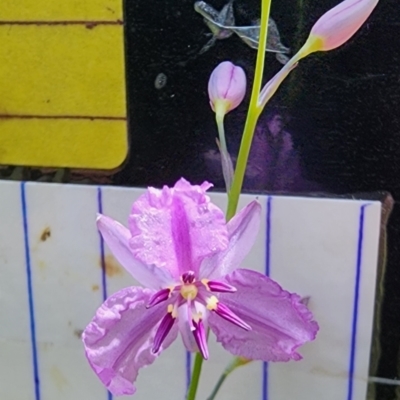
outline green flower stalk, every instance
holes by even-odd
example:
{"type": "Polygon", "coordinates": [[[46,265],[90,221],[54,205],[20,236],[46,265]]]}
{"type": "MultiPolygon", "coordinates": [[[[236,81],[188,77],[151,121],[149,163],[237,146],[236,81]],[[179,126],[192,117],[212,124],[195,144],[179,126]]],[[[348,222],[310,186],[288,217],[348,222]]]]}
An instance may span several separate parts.
{"type": "MultiPolygon", "coordinates": [[[[260,35],[255,74],[249,109],[237,163],[232,185],[228,194],[228,204],[226,216],[227,222],[235,215],[241,190],[248,157],[252,140],[259,115],[257,103],[262,83],[267,37],[271,0],[262,0],[262,9],[260,35]]],[[[192,377],[187,396],[187,400],[195,400],[200,375],[203,361],[203,358],[200,353],[196,353],[192,377]]]]}
{"type": "Polygon", "coordinates": [[[261,88],[263,75],[268,31],[268,23],[270,12],[271,0],[262,0],[260,28],[259,47],[258,47],[254,81],[246,120],[235,171],[231,189],[228,195],[227,220],[229,220],[234,216],[236,212],[241,191],[251,145],[257,122],[262,110],[259,106],[258,101],[261,88]]]}
{"type": "Polygon", "coordinates": [[[207,400],[215,400],[219,390],[227,377],[237,368],[244,365],[245,365],[252,361],[241,357],[235,357],[228,365],[223,372],[209,397],[208,396],[207,400]]]}

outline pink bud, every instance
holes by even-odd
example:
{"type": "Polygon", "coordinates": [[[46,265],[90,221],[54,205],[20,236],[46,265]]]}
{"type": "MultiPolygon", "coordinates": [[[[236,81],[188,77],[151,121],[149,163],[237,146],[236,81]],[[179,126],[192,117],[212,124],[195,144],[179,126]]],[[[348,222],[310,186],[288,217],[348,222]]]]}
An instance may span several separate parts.
{"type": "Polygon", "coordinates": [[[300,49],[270,81],[265,85],[260,94],[258,101],[258,105],[261,111],[293,68],[297,66],[298,61],[314,52],[331,50],[340,46],[350,39],[364,23],[376,6],[379,0],[345,0],[324,14],[314,25],[306,42],[300,49]]]}
{"type": "Polygon", "coordinates": [[[218,114],[222,117],[228,112],[236,108],[242,101],[245,95],[246,89],[246,76],[244,70],[240,67],[235,65],[228,61],[226,61],[221,63],[215,68],[210,77],[208,85],[208,90],[211,108],[218,114]]]}
{"type": "Polygon", "coordinates": [[[331,50],[340,46],[350,39],[365,22],[376,6],[379,0],[345,0],[324,14],[315,24],[311,30],[309,40],[313,42],[310,49],[311,51],[326,51],[331,50]]]}

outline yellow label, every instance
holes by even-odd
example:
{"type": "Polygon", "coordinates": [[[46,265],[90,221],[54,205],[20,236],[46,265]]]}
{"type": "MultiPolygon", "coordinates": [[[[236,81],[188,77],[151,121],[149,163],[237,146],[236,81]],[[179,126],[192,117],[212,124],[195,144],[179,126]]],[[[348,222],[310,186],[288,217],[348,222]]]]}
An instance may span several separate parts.
{"type": "Polygon", "coordinates": [[[115,168],[123,162],[127,152],[127,138],[124,47],[122,16],[122,0],[87,0],[83,1],[67,0],[58,3],[53,0],[26,0],[16,1],[2,0],[0,4],[0,99],[0,164],[103,169],[115,168]]]}
{"type": "Polygon", "coordinates": [[[107,20],[114,21],[118,19],[122,20],[122,0],[66,0],[62,1],[54,0],[1,0],[0,5],[0,21],[52,21],[85,20],[89,21],[98,20],[107,20]]]}

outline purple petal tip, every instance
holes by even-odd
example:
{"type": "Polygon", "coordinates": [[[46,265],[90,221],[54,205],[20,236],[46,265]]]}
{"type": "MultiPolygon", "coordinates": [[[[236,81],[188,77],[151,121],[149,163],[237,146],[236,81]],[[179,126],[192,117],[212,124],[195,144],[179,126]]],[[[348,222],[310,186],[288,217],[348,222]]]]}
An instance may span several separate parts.
{"type": "Polygon", "coordinates": [[[163,342],[166,337],[174,325],[175,319],[172,315],[172,313],[168,312],[164,317],[161,322],[159,326],[155,335],[153,344],[152,351],[154,354],[158,353],[163,342]]]}
{"type": "Polygon", "coordinates": [[[207,340],[204,327],[202,320],[200,320],[197,322],[193,321],[193,326],[194,324],[195,329],[193,332],[194,337],[199,350],[202,356],[205,360],[208,360],[209,356],[209,352],[207,342],[207,340]]]}

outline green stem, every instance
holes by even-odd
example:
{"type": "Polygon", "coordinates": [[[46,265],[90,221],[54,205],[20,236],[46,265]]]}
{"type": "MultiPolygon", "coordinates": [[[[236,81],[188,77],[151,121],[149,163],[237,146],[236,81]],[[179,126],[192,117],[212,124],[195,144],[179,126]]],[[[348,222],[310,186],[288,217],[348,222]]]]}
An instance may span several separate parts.
{"type": "Polygon", "coordinates": [[[221,159],[221,163],[224,180],[226,185],[226,190],[229,197],[229,192],[231,187],[234,175],[234,170],[232,160],[228,151],[225,137],[224,124],[224,116],[217,116],[216,120],[219,134],[219,147],[221,159]]]}
{"type": "Polygon", "coordinates": [[[258,100],[261,88],[263,75],[265,54],[266,48],[269,16],[270,12],[271,0],[262,0],[260,36],[257,57],[254,79],[249,108],[245,125],[232,185],[228,198],[227,219],[228,221],[234,216],[236,212],[241,191],[249,154],[254,133],[261,110],[258,106],[258,100]]]}
{"type": "Polygon", "coordinates": [[[195,400],[199,381],[202,367],[203,359],[202,355],[198,352],[196,355],[193,368],[191,380],[187,395],[186,400],[195,400]]]}
{"type": "MultiPolygon", "coordinates": [[[[250,103],[239,153],[235,172],[231,190],[228,195],[228,203],[226,216],[227,222],[235,215],[243,182],[244,175],[247,163],[249,153],[254,132],[259,115],[261,111],[258,107],[258,99],[261,88],[264,67],[264,63],[267,39],[268,25],[269,16],[270,12],[271,0],[261,0],[261,20],[260,35],[254,79],[250,103]]],[[[187,400],[195,400],[203,361],[203,358],[200,353],[196,353],[192,376],[187,396],[187,400]]]]}
{"type": "Polygon", "coordinates": [[[212,392],[208,398],[206,399],[209,400],[214,400],[220,388],[229,374],[229,373],[224,372],[220,377],[212,392]]]}
{"type": "Polygon", "coordinates": [[[233,370],[235,370],[238,366],[242,365],[242,364],[239,359],[235,357],[229,364],[224,371],[217,382],[211,394],[210,395],[207,399],[208,400],[214,400],[218,392],[225,380],[233,370]]]}
{"type": "Polygon", "coordinates": [[[225,136],[224,124],[224,120],[223,116],[221,117],[217,116],[216,120],[218,131],[220,143],[221,148],[224,149],[227,153],[227,146],[225,136]]]}

